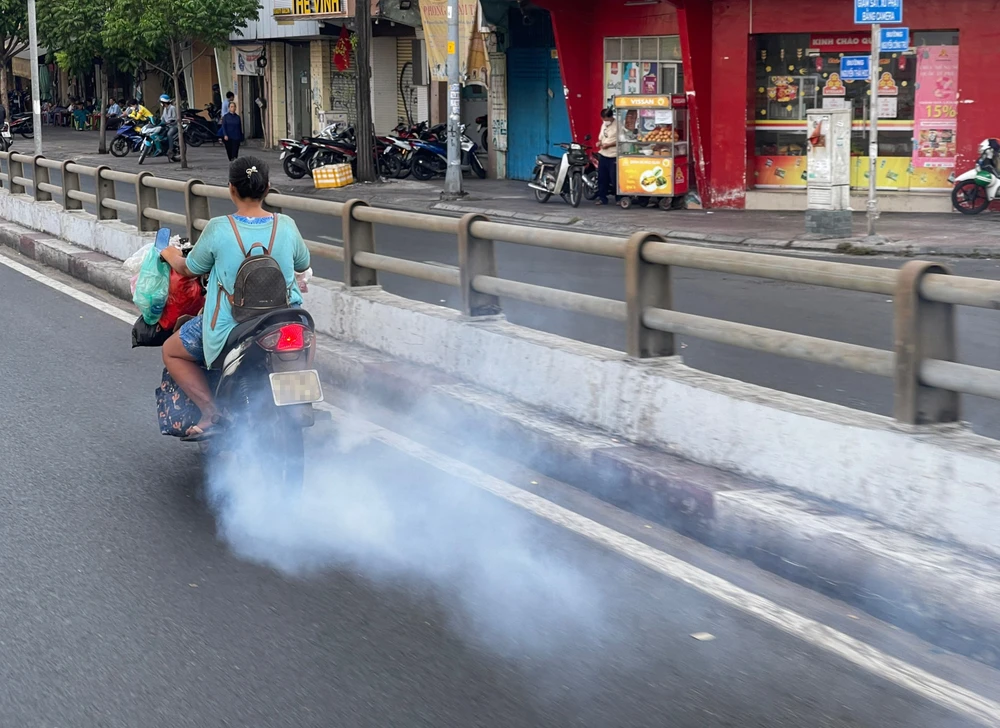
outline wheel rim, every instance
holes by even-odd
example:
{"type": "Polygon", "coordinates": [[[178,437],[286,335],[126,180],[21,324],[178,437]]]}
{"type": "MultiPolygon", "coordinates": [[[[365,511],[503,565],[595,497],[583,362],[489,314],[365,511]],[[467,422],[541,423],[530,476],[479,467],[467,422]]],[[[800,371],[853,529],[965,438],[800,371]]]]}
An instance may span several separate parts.
{"type": "Polygon", "coordinates": [[[960,208],[968,210],[977,210],[984,206],[987,201],[986,191],[983,187],[972,181],[968,181],[957,188],[956,195],[956,202],[960,208]]]}

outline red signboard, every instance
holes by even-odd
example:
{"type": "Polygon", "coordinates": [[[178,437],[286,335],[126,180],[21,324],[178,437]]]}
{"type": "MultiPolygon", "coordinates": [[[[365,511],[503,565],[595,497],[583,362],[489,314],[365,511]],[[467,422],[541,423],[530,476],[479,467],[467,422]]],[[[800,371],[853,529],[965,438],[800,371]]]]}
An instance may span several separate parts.
{"type": "Polygon", "coordinates": [[[871,52],[871,37],[869,33],[828,33],[826,34],[811,34],[810,39],[809,50],[816,50],[826,53],[845,53],[862,51],[871,52]]]}

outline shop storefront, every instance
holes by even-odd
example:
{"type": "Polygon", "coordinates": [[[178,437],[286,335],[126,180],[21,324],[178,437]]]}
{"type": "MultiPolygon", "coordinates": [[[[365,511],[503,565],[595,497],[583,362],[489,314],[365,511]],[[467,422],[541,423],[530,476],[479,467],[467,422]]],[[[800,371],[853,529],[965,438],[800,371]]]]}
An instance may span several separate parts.
{"type": "Polygon", "coordinates": [[[878,97],[873,109],[869,82],[841,79],[841,58],[870,55],[870,36],[864,32],[768,34],[752,37],[755,70],[752,107],[753,164],[750,188],[783,190],[806,187],[806,112],[811,108],[850,109],[853,115],[851,186],[857,188],[868,188],[870,118],[877,112],[879,121],[877,185],[880,189],[898,191],[950,190],[948,178],[954,167],[957,150],[957,126],[959,75],[958,33],[954,31],[914,31],[909,51],[881,54],[877,76],[878,97]]]}

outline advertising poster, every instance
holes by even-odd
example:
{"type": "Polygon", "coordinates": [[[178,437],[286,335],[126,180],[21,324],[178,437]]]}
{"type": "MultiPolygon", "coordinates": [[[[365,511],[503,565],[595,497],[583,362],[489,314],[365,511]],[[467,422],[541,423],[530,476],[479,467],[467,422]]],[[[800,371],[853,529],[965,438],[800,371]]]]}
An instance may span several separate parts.
{"type": "Polygon", "coordinates": [[[614,97],[622,95],[623,91],[623,68],[624,64],[620,62],[610,62],[606,64],[605,81],[605,96],[608,101],[614,97]]]}
{"type": "Polygon", "coordinates": [[[639,196],[662,195],[671,195],[673,191],[673,160],[669,158],[655,158],[620,157],[618,161],[618,184],[620,194],[639,196]]]}
{"type": "Polygon", "coordinates": [[[846,89],[844,84],[840,77],[839,73],[834,72],[829,75],[823,88],[822,93],[824,97],[842,97],[846,96],[846,89]]]}
{"type": "MultiPolygon", "coordinates": [[[[951,170],[943,168],[916,168],[909,157],[887,157],[878,159],[877,178],[877,188],[884,189],[938,191],[951,189],[948,179],[951,170]]],[[[755,188],[805,188],[807,179],[807,159],[803,156],[771,156],[759,156],[755,160],[755,188]]],[[[851,187],[855,189],[867,189],[869,176],[869,157],[851,157],[851,187]]]]}
{"type": "Polygon", "coordinates": [[[918,49],[915,90],[913,167],[919,168],[954,168],[956,155],[958,50],[958,46],[929,46],[918,49]]]}
{"type": "Polygon", "coordinates": [[[640,63],[626,63],[624,67],[625,79],[624,77],[623,92],[626,95],[639,95],[641,86],[639,76],[640,70],[640,63]]]}
{"type": "MultiPolygon", "coordinates": [[[[426,45],[430,73],[433,81],[447,81],[448,21],[448,0],[421,0],[420,5],[420,12],[426,45]]],[[[459,43],[458,52],[461,76],[466,80],[474,77],[470,69],[476,69],[477,83],[479,75],[488,76],[486,52],[479,29],[479,0],[459,0],[459,43]]]]}
{"type": "Polygon", "coordinates": [[[642,94],[658,94],[658,69],[656,63],[642,63],[643,72],[642,79],[642,94]]]}

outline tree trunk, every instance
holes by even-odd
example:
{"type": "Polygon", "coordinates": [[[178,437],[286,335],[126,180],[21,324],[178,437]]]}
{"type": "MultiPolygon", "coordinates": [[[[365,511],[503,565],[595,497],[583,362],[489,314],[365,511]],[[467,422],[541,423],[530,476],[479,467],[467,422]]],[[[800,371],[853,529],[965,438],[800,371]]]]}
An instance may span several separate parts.
{"type": "Polygon", "coordinates": [[[171,53],[173,65],[172,69],[173,73],[172,77],[174,90],[174,101],[177,114],[177,126],[178,140],[180,155],[180,164],[182,169],[188,169],[187,158],[187,151],[182,122],[183,117],[180,107],[180,74],[182,71],[182,62],[178,55],[176,42],[171,41],[171,53]]]}
{"type": "Polygon", "coordinates": [[[104,62],[99,67],[98,78],[101,85],[101,93],[100,91],[101,103],[99,129],[99,148],[98,153],[103,155],[108,153],[106,136],[107,130],[107,110],[109,106],[109,79],[104,62]]]}
{"type": "Polygon", "coordinates": [[[369,0],[357,0],[356,5],[355,23],[358,40],[354,59],[357,64],[356,89],[358,118],[356,131],[357,153],[357,176],[359,182],[375,182],[376,176],[374,141],[373,114],[371,96],[371,46],[372,42],[371,11],[369,0]]]}
{"type": "Polygon", "coordinates": [[[8,86],[7,65],[10,60],[10,57],[4,57],[0,62],[0,104],[2,104],[6,110],[8,115],[8,122],[11,112],[8,101],[8,86]]]}

